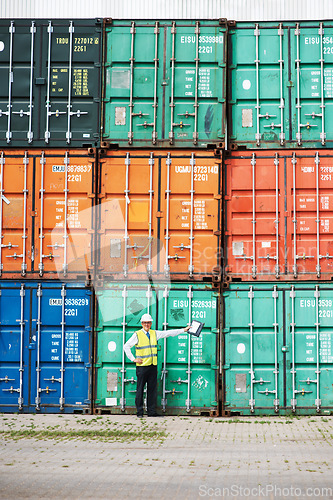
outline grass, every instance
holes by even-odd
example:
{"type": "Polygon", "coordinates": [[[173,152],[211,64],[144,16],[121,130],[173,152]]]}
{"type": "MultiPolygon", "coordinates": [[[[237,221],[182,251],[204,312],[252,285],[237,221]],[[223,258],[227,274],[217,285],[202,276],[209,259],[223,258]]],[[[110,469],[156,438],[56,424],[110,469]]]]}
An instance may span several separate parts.
{"type": "Polygon", "coordinates": [[[72,430],[74,429],[61,430],[57,428],[40,430],[30,429],[10,430],[0,430],[0,437],[7,439],[11,439],[15,440],[28,438],[39,439],[52,439],[56,440],[61,439],[75,439],[116,441],[118,440],[125,441],[157,439],[161,440],[167,436],[165,432],[154,429],[154,430],[142,428],[138,431],[137,430],[121,429],[102,429],[91,430],[87,429],[81,430],[72,430]]]}

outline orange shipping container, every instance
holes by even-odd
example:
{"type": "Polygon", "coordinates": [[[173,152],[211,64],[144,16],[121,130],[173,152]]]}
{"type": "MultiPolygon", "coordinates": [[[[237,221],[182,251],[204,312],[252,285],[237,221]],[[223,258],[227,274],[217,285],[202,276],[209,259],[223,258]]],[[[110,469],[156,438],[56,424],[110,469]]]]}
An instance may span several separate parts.
{"type": "Polygon", "coordinates": [[[160,150],[152,152],[139,150],[128,153],[117,151],[108,151],[100,157],[99,174],[100,183],[99,194],[101,201],[99,209],[99,228],[98,253],[99,257],[98,274],[102,277],[117,279],[142,279],[151,276],[155,278],[188,279],[200,280],[205,279],[218,280],[221,273],[220,260],[221,220],[221,157],[209,151],[192,153],[185,150],[169,152],[160,150]]]}
{"type": "Polygon", "coordinates": [[[76,278],[87,279],[92,272],[93,264],[93,225],[95,197],[94,190],[95,156],[90,156],[80,150],[32,150],[28,151],[8,149],[1,152],[0,165],[1,189],[0,212],[0,265],[2,278],[18,279],[22,276],[35,279],[39,277],[52,278],[76,278]]]}
{"type": "Polygon", "coordinates": [[[290,151],[245,153],[239,152],[230,153],[225,162],[225,216],[224,220],[225,240],[225,279],[229,281],[250,280],[273,280],[281,278],[285,280],[331,279],[333,274],[333,151],[311,151],[303,150],[295,152],[290,151]]]}

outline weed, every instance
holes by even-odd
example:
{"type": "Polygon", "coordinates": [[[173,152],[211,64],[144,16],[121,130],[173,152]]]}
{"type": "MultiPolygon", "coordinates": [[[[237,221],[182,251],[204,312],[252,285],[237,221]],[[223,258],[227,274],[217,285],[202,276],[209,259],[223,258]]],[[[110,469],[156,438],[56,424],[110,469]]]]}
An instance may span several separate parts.
{"type": "Polygon", "coordinates": [[[6,439],[13,439],[15,440],[23,438],[48,439],[53,439],[57,440],[62,439],[79,439],[102,440],[113,441],[121,439],[125,441],[142,440],[159,439],[161,440],[166,437],[166,433],[155,429],[143,428],[138,431],[134,430],[121,429],[115,430],[104,430],[99,429],[93,430],[77,430],[71,429],[61,430],[54,428],[51,430],[42,430],[28,429],[12,430],[8,431],[0,430],[0,436],[6,439]]]}

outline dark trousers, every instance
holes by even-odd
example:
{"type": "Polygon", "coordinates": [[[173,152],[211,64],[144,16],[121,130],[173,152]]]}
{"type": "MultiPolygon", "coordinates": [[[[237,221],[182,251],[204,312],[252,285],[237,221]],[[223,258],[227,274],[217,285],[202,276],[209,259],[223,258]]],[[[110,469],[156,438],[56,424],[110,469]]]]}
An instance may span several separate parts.
{"type": "Polygon", "coordinates": [[[157,365],[150,365],[148,366],[136,366],[137,386],[135,402],[137,411],[137,415],[143,415],[143,397],[144,387],[147,382],[147,414],[152,415],[156,413],[157,395],[157,365]]]}

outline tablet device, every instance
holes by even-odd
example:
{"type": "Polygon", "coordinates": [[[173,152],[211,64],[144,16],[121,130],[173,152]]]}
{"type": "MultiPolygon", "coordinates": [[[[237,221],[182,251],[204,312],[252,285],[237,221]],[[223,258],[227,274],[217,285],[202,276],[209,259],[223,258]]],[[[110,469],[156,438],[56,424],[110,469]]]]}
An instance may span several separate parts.
{"type": "Polygon", "coordinates": [[[204,323],[194,320],[193,320],[189,329],[188,332],[189,333],[198,337],[199,337],[204,325],[204,323]]]}

